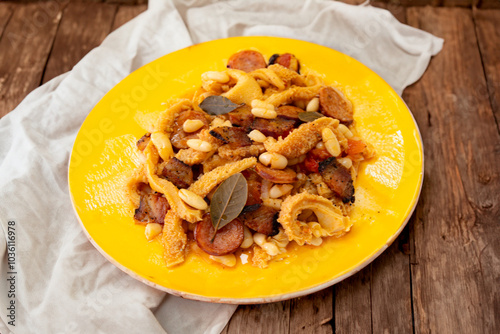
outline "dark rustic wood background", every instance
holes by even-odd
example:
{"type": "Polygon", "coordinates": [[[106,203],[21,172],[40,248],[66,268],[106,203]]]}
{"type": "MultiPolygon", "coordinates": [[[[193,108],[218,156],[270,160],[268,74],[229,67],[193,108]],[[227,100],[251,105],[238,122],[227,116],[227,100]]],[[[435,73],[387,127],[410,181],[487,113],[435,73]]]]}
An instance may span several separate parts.
{"type": "MultiPolygon", "coordinates": [[[[389,10],[401,21],[445,39],[444,49],[431,62],[421,80],[405,90],[403,97],[412,111],[420,128],[425,148],[425,177],[420,201],[408,225],[394,244],[370,265],[357,274],[332,287],[306,297],[271,304],[240,306],[225,329],[225,333],[500,333],[500,127],[498,122],[500,117],[500,0],[376,0],[372,4],[389,10]]],[[[39,2],[27,1],[10,2],[0,1],[0,117],[7,114],[32,90],[56,76],[69,70],[112,31],[146,9],[145,0],[67,1],[48,0],[39,2]]],[[[364,1],[348,0],[353,5],[364,1]]]]}

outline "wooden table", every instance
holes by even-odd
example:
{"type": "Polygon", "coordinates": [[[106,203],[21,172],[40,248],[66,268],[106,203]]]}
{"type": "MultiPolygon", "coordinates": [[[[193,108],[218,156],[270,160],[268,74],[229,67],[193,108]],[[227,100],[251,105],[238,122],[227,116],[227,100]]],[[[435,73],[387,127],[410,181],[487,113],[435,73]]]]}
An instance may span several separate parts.
{"type": "MultiPolygon", "coordinates": [[[[373,5],[387,8],[401,21],[445,39],[443,51],[433,59],[421,80],[405,90],[403,97],[413,112],[422,133],[425,149],[425,178],[420,201],[408,225],[394,244],[364,270],[334,286],[309,296],[277,303],[239,307],[223,333],[500,333],[500,30],[500,2],[496,0],[397,0],[389,3],[377,2],[373,5]]],[[[0,2],[0,117],[7,114],[33,89],[71,68],[113,30],[146,9],[145,5],[130,6],[98,2],[59,2],[23,3],[0,2]]]]}

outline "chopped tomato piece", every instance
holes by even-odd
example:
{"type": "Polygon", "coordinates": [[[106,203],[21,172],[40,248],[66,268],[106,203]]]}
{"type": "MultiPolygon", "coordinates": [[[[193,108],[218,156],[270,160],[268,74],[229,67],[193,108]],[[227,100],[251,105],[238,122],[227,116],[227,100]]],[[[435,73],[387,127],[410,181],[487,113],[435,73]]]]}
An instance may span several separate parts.
{"type": "Polygon", "coordinates": [[[331,156],[326,149],[323,149],[315,148],[308,152],[308,153],[305,160],[304,161],[304,165],[306,169],[310,172],[318,173],[318,167],[320,162],[326,159],[331,157],[331,156]]]}
{"type": "Polygon", "coordinates": [[[309,172],[318,173],[319,162],[313,157],[312,156],[308,154],[304,162],[305,167],[309,172]]]}
{"type": "Polygon", "coordinates": [[[353,156],[354,156],[363,152],[366,147],[366,145],[363,141],[359,140],[348,140],[348,147],[347,154],[353,156]]]}
{"type": "Polygon", "coordinates": [[[317,148],[313,148],[308,154],[310,155],[318,161],[322,161],[326,159],[331,157],[330,153],[324,148],[321,149],[317,148]]]}

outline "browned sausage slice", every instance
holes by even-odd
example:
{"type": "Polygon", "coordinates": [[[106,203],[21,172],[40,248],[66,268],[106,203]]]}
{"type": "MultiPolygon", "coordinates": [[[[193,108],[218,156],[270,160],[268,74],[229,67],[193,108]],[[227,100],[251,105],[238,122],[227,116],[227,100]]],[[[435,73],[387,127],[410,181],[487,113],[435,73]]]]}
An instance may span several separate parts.
{"type": "Polygon", "coordinates": [[[299,116],[298,116],[300,112],[304,112],[304,110],[298,107],[289,105],[285,105],[278,107],[277,111],[278,117],[282,117],[283,118],[292,120],[297,121],[299,120],[299,116]]]}
{"type": "Polygon", "coordinates": [[[181,161],[174,157],[170,159],[164,167],[162,171],[162,176],[166,177],[169,181],[173,183],[176,187],[181,188],[188,188],[193,182],[193,171],[191,166],[187,165],[181,161]]]}
{"type": "Polygon", "coordinates": [[[334,118],[347,125],[350,125],[353,121],[353,112],[352,107],[348,101],[341,94],[331,87],[322,87],[319,92],[320,111],[325,115],[334,118]]]}
{"type": "Polygon", "coordinates": [[[246,226],[255,231],[266,235],[271,236],[275,235],[279,233],[279,224],[276,215],[278,211],[270,207],[264,206],[265,205],[255,204],[257,205],[246,206],[243,211],[239,218],[246,226]]]}
{"type": "Polygon", "coordinates": [[[283,139],[294,129],[295,121],[293,120],[278,117],[274,119],[255,118],[251,128],[258,130],[267,136],[271,136],[276,139],[281,136],[283,139]]]}
{"type": "Polygon", "coordinates": [[[354,191],[353,180],[350,171],[338,163],[334,157],[331,157],[319,163],[319,172],[322,176],[326,184],[341,198],[344,203],[354,202],[354,191]]]}
{"type": "Polygon", "coordinates": [[[195,238],[199,247],[207,253],[212,255],[219,256],[235,252],[244,240],[244,226],[242,222],[237,219],[234,220],[222,228],[216,233],[214,241],[212,243],[211,241],[214,235],[215,230],[212,224],[210,214],[205,214],[202,221],[197,224],[194,235],[195,238]]]}
{"type": "Polygon", "coordinates": [[[274,169],[265,166],[258,162],[255,169],[258,174],[263,178],[272,182],[277,183],[294,183],[296,180],[296,172],[289,168],[286,168],[282,170],[274,169]]]}
{"type": "Polygon", "coordinates": [[[245,50],[234,54],[229,58],[227,67],[233,69],[238,69],[248,73],[257,69],[266,68],[267,64],[265,59],[262,54],[256,51],[250,50],[245,50]]]}
{"type": "Polygon", "coordinates": [[[248,196],[247,199],[246,206],[249,206],[262,203],[261,195],[262,183],[262,179],[256,172],[251,169],[248,169],[242,172],[247,181],[248,196]]]}
{"type": "Polygon", "coordinates": [[[261,188],[262,184],[260,181],[256,180],[247,180],[248,194],[246,205],[252,205],[262,203],[261,194],[261,188]]]}
{"type": "Polygon", "coordinates": [[[209,122],[204,112],[195,110],[188,110],[183,112],[176,118],[173,128],[172,135],[170,139],[173,146],[179,149],[188,149],[187,140],[192,139],[198,138],[198,133],[203,129],[208,128],[209,122]],[[200,120],[204,123],[203,127],[196,131],[191,133],[188,133],[183,130],[183,125],[186,120],[200,120]]]}
{"type": "Polygon", "coordinates": [[[251,112],[251,107],[247,105],[244,105],[227,114],[232,125],[241,127],[247,132],[251,131],[251,127],[254,120],[254,116],[251,112]]]}
{"type": "Polygon", "coordinates": [[[210,131],[210,135],[211,135],[219,140],[224,144],[229,144],[231,148],[243,147],[252,145],[252,142],[243,128],[233,127],[219,127],[210,131]]]}
{"type": "Polygon", "coordinates": [[[272,55],[270,59],[269,58],[269,63],[270,65],[274,64],[278,64],[290,69],[299,73],[300,69],[300,64],[298,60],[294,55],[289,53],[286,53],[281,55],[277,54],[272,55]]]}

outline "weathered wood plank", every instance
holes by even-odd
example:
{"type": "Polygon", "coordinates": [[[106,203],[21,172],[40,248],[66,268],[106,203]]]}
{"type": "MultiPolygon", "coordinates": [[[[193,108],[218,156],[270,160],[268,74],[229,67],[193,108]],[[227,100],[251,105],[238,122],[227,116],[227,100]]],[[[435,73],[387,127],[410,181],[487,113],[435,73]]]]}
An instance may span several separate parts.
{"type": "Polygon", "coordinates": [[[20,103],[25,96],[40,84],[43,72],[56,32],[61,16],[61,9],[55,1],[17,6],[3,32],[0,43],[0,117],[4,116],[20,103]]]}
{"type": "Polygon", "coordinates": [[[265,334],[270,333],[289,333],[290,313],[290,301],[252,305],[242,305],[238,307],[225,329],[228,334],[239,333],[265,334]]]}
{"type": "Polygon", "coordinates": [[[500,130],[500,24],[500,10],[474,10],[473,13],[475,21],[475,26],[483,64],[485,72],[492,109],[495,115],[499,132],[500,130]]]}
{"type": "Polygon", "coordinates": [[[412,315],[410,265],[409,229],[407,226],[401,234],[388,249],[377,258],[372,264],[371,293],[372,329],[373,333],[413,333],[412,315]]]}
{"type": "Polygon", "coordinates": [[[290,315],[290,334],[303,333],[332,334],[333,332],[332,324],[333,312],[333,292],[334,288],[328,288],[314,294],[291,300],[290,315]]]}
{"type": "Polygon", "coordinates": [[[377,1],[370,2],[372,6],[385,9],[389,11],[402,23],[406,23],[406,8],[400,5],[377,0],[377,1]]]}
{"type": "Polygon", "coordinates": [[[114,30],[146,10],[147,9],[147,5],[138,5],[136,6],[120,6],[118,9],[113,23],[112,30],[114,30]]]}
{"type": "Polygon", "coordinates": [[[335,299],[334,308],[335,330],[335,334],[348,334],[355,333],[359,334],[372,333],[372,316],[371,293],[371,265],[369,265],[358,273],[335,285],[335,299]]]}
{"type": "Polygon", "coordinates": [[[445,38],[444,50],[433,59],[427,71],[419,82],[405,91],[405,97],[420,126],[426,150],[425,171],[425,181],[412,232],[415,252],[412,262],[412,279],[415,333],[500,333],[500,277],[497,272],[500,267],[500,234],[498,229],[500,183],[500,138],[490,104],[475,34],[471,10],[455,8],[408,8],[408,24],[445,38]]]}
{"type": "Polygon", "coordinates": [[[10,3],[0,3],[0,38],[2,37],[4,29],[11,17],[13,13],[14,9],[14,5],[10,3]]]}
{"type": "Polygon", "coordinates": [[[48,61],[43,79],[44,83],[61,74],[70,70],[86,54],[92,49],[100,44],[105,37],[110,33],[117,7],[113,5],[89,3],[82,3],[70,2],[64,11],[63,17],[55,39],[52,52],[48,61]]]}

